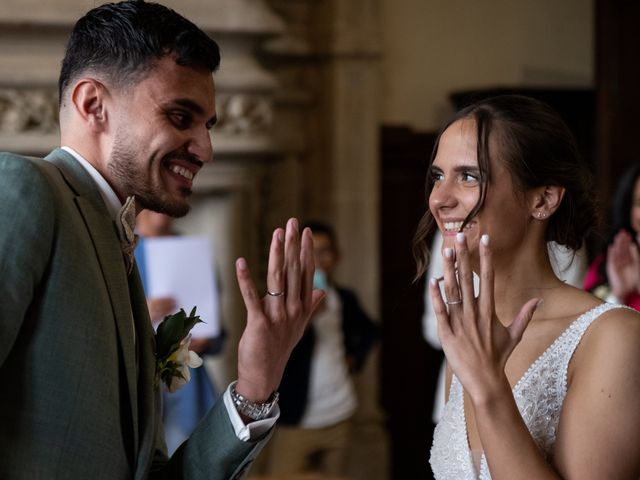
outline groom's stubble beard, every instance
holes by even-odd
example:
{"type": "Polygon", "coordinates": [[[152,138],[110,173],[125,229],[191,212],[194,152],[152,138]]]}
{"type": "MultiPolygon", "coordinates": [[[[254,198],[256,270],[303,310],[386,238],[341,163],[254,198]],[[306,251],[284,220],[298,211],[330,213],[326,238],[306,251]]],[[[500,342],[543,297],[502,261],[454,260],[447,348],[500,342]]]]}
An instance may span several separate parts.
{"type": "Polygon", "coordinates": [[[162,188],[161,169],[165,168],[165,158],[147,163],[141,164],[138,158],[139,153],[124,140],[129,136],[120,134],[116,136],[108,169],[111,175],[116,181],[121,192],[128,196],[135,195],[136,201],[141,208],[163,213],[175,218],[184,216],[191,210],[187,199],[191,194],[190,189],[181,189],[182,200],[175,200],[162,188]],[[158,185],[154,185],[152,177],[154,167],[158,185]]]}

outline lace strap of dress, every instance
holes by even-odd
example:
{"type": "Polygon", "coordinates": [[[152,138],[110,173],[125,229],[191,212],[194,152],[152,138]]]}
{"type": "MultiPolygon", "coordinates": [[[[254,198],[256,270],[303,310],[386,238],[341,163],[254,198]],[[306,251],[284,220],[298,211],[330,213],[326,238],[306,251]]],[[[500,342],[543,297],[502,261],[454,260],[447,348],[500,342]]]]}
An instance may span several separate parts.
{"type": "Polygon", "coordinates": [[[559,378],[562,383],[560,386],[563,392],[566,392],[567,372],[569,363],[574,353],[587,330],[595,320],[596,320],[603,314],[613,309],[622,308],[627,308],[623,306],[609,303],[604,303],[586,312],[576,319],[559,338],[557,346],[560,363],[559,367],[563,370],[559,378]]]}
{"type": "Polygon", "coordinates": [[[573,354],[579,343],[586,332],[590,325],[602,315],[610,310],[618,308],[624,308],[623,306],[610,303],[604,303],[582,314],[567,330],[563,335],[565,338],[562,346],[567,349],[567,353],[573,354]]]}

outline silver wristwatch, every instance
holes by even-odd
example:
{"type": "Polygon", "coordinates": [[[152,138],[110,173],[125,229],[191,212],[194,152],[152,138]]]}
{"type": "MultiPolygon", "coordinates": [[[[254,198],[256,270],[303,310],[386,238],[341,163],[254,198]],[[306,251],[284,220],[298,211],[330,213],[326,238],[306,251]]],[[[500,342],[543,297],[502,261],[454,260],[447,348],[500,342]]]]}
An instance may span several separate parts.
{"type": "Polygon", "coordinates": [[[266,403],[260,403],[249,400],[237,392],[235,387],[236,383],[235,382],[231,385],[230,392],[233,403],[239,413],[255,421],[264,419],[270,414],[277,402],[279,397],[279,392],[273,392],[266,403]]]}

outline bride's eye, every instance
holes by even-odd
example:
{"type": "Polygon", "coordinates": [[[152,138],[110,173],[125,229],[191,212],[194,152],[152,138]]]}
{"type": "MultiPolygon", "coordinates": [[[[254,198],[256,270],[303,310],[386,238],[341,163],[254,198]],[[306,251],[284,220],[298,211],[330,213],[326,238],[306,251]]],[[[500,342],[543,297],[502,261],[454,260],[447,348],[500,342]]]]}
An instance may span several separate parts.
{"type": "Polygon", "coordinates": [[[465,171],[461,173],[461,177],[464,183],[478,183],[479,181],[479,174],[476,172],[473,172],[465,171]]]}
{"type": "Polygon", "coordinates": [[[432,185],[439,181],[441,181],[444,177],[444,175],[439,171],[431,171],[430,175],[429,180],[432,185]]]}

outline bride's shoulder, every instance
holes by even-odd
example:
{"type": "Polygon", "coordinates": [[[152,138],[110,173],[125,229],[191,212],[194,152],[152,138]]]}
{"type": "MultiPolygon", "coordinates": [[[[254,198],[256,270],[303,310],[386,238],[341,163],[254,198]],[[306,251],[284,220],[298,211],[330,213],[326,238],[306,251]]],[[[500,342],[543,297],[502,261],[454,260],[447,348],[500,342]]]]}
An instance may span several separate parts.
{"type": "Polygon", "coordinates": [[[592,335],[604,342],[621,339],[619,337],[626,337],[630,340],[635,340],[638,348],[640,349],[640,342],[636,341],[640,338],[640,313],[632,308],[620,306],[609,309],[602,313],[594,322],[591,329],[595,335],[592,335]]]}
{"type": "Polygon", "coordinates": [[[594,316],[593,323],[589,329],[591,331],[615,331],[622,330],[630,333],[639,328],[640,322],[640,313],[631,308],[619,305],[606,307],[607,304],[590,293],[568,285],[562,292],[562,304],[577,317],[586,314],[594,316]]]}
{"type": "Polygon", "coordinates": [[[640,313],[628,307],[619,306],[611,308],[600,307],[604,310],[596,317],[586,332],[576,355],[578,358],[583,357],[587,362],[594,361],[600,361],[606,358],[607,362],[624,364],[625,368],[631,361],[636,361],[640,371],[640,313]]]}

